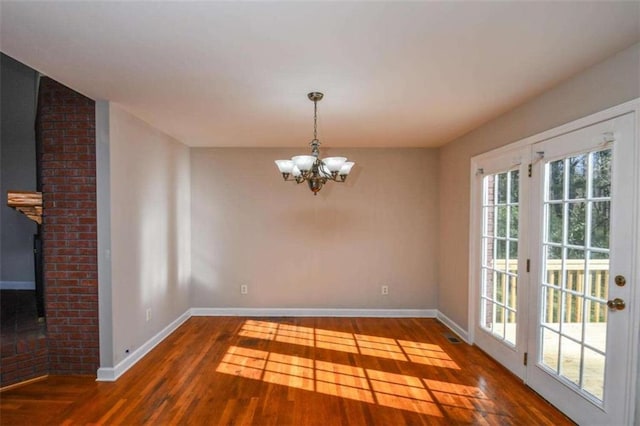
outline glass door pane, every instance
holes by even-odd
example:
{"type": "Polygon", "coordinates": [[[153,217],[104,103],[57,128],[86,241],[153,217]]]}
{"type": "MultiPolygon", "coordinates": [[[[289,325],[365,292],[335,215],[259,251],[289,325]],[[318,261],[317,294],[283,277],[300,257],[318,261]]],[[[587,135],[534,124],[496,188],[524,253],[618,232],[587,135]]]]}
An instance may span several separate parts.
{"type": "Polygon", "coordinates": [[[566,383],[585,393],[597,403],[603,403],[605,372],[607,325],[607,304],[609,273],[609,242],[611,190],[611,149],[602,149],[560,159],[547,163],[544,168],[544,208],[543,265],[541,289],[541,315],[539,323],[541,340],[539,363],[566,383]]]}
{"type": "Polygon", "coordinates": [[[518,241],[519,211],[519,169],[484,176],[482,186],[482,245],[480,320],[480,326],[498,339],[514,347],[517,342],[516,328],[517,324],[518,241]]]}

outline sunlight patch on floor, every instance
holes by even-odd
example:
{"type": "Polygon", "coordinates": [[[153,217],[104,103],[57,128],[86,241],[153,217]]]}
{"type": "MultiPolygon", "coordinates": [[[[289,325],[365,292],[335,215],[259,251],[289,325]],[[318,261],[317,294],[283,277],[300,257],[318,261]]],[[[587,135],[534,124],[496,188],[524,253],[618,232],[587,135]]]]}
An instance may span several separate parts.
{"type": "Polygon", "coordinates": [[[412,362],[432,366],[459,370],[460,368],[439,345],[374,336],[333,331],[258,320],[246,320],[238,334],[244,337],[255,338],[289,344],[320,348],[395,360],[399,361],[412,362]]]}
{"type": "MultiPolygon", "coordinates": [[[[235,346],[231,346],[216,370],[217,372],[304,390],[311,391],[353,400],[440,417],[443,409],[458,419],[475,418],[473,412],[483,411],[482,417],[495,412],[495,406],[479,388],[383,371],[289,355],[235,346]]],[[[384,345],[391,345],[388,341],[366,337],[367,341],[384,345]]]]}

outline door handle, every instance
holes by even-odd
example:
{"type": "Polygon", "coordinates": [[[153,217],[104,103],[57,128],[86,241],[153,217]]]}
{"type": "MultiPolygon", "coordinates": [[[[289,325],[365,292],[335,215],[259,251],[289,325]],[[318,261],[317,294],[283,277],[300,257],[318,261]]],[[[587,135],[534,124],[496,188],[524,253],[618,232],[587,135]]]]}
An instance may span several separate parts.
{"type": "Polygon", "coordinates": [[[615,311],[613,310],[624,310],[626,306],[625,301],[619,298],[615,298],[617,299],[607,301],[607,305],[611,311],[615,311]]]}

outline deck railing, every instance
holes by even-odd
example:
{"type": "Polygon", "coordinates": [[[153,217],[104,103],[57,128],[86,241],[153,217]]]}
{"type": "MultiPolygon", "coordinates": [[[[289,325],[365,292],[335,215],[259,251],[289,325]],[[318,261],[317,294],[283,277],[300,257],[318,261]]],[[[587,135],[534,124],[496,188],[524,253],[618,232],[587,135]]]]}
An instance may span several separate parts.
{"type": "MultiPolygon", "coordinates": [[[[589,310],[587,321],[592,322],[605,322],[607,311],[606,301],[608,297],[609,265],[609,259],[589,259],[588,279],[585,279],[585,261],[581,259],[569,259],[564,261],[564,270],[567,275],[563,286],[562,279],[563,267],[561,259],[547,260],[547,272],[546,283],[566,290],[565,295],[564,311],[562,313],[562,321],[566,323],[582,322],[584,308],[589,310]],[[583,294],[600,301],[585,300],[583,294]]],[[[548,287],[550,290],[546,292],[546,307],[544,317],[545,322],[554,323],[560,322],[561,291],[548,287]]],[[[515,281],[505,274],[498,274],[497,289],[504,289],[509,286],[507,305],[515,306],[515,281]]],[[[517,273],[517,260],[511,259],[507,262],[503,259],[495,259],[495,269],[517,273]]],[[[515,322],[515,315],[507,315],[506,322],[515,322]]]]}

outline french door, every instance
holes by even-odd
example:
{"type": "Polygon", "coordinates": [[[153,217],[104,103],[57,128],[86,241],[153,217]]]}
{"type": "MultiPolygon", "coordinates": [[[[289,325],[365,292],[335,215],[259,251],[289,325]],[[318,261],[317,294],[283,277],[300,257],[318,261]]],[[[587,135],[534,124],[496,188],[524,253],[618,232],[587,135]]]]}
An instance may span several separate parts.
{"type": "Polygon", "coordinates": [[[526,271],[527,252],[520,242],[526,231],[527,209],[522,207],[522,201],[527,199],[527,188],[522,182],[527,175],[528,149],[520,149],[507,152],[501,155],[486,158],[476,163],[475,180],[477,198],[475,202],[477,215],[475,249],[479,256],[477,270],[480,284],[477,311],[478,319],[476,323],[475,344],[520,377],[524,377],[524,366],[522,361],[526,350],[526,335],[527,313],[526,298],[520,296],[527,283],[522,278],[526,271]]]}
{"type": "Polygon", "coordinates": [[[512,371],[531,387],[579,424],[629,425],[636,367],[635,350],[631,345],[637,341],[638,324],[632,325],[635,309],[632,277],[637,276],[638,224],[638,169],[635,113],[630,113],[496,155],[484,155],[474,160],[471,257],[472,279],[475,284],[472,310],[474,343],[512,371]]]}
{"type": "Polygon", "coordinates": [[[634,150],[634,114],[621,116],[533,145],[534,161],[532,184],[532,283],[530,295],[535,307],[532,311],[529,339],[533,362],[527,374],[527,383],[579,424],[627,424],[625,402],[630,382],[628,374],[636,369],[631,363],[629,345],[638,327],[631,324],[631,283],[626,281],[633,275],[634,227],[634,172],[637,167],[634,150]]]}

